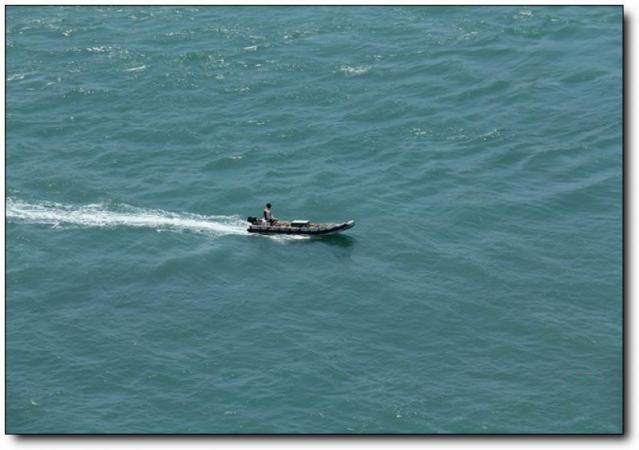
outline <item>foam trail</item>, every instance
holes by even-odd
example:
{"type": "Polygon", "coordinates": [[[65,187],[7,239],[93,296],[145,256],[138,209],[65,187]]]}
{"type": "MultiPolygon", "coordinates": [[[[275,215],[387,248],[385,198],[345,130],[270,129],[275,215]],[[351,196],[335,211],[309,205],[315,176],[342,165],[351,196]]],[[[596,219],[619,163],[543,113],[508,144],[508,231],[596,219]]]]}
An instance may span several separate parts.
{"type": "Polygon", "coordinates": [[[104,204],[94,204],[83,206],[64,205],[50,202],[30,203],[8,198],[6,204],[6,216],[10,221],[35,224],[43,224],[56,226],[73,225],[83,227],[98,227],[102,228],[127,227],[147,228],[157,230],[186,231],[218,235],[248,235],[245,221],[239,216],[209,216],[186,213],[177,213],[160,210],[138,208],[126,205],[121,205],[110,207],[104,204]]]}

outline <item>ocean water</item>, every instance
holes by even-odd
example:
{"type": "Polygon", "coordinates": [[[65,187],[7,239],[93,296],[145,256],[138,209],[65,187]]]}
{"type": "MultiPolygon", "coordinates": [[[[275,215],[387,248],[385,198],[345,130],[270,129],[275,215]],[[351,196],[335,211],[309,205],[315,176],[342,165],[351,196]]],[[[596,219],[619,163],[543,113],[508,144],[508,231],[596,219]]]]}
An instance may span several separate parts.
{"type": "Polygon", "coordinates": [[[6,426],[9,433],[616,433],[623,431],[622,340],[622,8],[613,7],[8,7],[6,13],[6,426]],[[269,201],[276,217],[324,222],[355,220],[356,226],[345,234],[318,239],[256,236],[247,234],[245,216],[258,214],[269,201]]]}

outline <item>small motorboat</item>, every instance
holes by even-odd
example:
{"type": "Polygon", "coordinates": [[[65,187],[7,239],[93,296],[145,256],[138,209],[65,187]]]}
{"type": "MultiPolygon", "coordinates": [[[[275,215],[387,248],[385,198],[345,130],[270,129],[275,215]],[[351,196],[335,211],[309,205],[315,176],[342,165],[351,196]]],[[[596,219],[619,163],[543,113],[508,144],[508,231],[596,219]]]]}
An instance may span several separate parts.
{"type": "Polygon", "coordinates": [[[272,234],[312,235],[327,235],[341,232],[354,227],[354,220],[342,223],[312,223],[307,220],[300,220],[286,221],[276,220],[271,223],[252,217],[248,217],[247,221],[251,224],[246,231],[253,233],[272,234]]]}

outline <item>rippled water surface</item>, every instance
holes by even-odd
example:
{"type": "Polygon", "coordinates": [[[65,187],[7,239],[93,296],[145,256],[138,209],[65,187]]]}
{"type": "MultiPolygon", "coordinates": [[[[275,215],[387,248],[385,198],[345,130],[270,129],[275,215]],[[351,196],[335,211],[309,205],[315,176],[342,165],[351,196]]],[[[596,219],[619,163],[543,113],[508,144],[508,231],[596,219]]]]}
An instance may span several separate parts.
{"type": "Polygon", "coordinates": [[[6,11],[6,252],[7,432],[24,433],[617,433],[622,423],[622,9],[612,7],[9,7],[6,11]],[[246,232],[245,216],[258,215],[269,200],[277,217],[325,222],[355,220],[356,227],[342,235],[318,239],[255,236],[246,232]]]}

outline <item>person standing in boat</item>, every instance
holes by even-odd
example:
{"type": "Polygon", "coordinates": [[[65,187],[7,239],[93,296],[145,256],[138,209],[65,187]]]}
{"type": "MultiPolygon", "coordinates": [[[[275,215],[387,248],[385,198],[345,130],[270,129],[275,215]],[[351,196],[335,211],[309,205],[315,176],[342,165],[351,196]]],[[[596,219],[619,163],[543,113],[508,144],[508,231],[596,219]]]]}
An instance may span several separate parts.
{"type": "Polygon", "coordinates": [[[264,209],[263,213],[265,222],[271,225],[275,224],[278,220],[272,216],[271,210],[272,206],[271,203],[267,203],[265,208],[264,209]]]}

